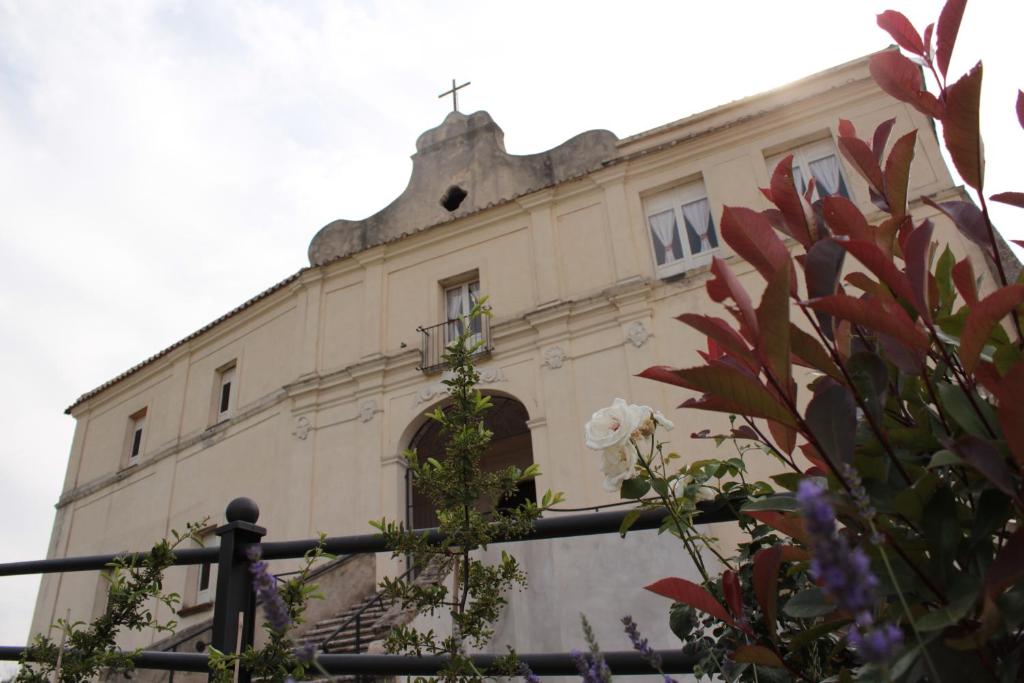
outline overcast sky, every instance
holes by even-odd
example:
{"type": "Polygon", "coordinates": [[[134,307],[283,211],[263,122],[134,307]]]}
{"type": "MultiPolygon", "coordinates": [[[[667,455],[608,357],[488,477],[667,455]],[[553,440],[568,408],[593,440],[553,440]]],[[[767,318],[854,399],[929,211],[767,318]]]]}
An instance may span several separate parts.
{"type": "MultiPolygon", "coordinates": [[[[587,129],[606,128],[623,137],[864,55],[891,42],[874,24],[875,13],[893,6],[921,26],[937,17],[940,2],[658,2],[395,2],[192,2],[0,0],[0,365],[3,438],[0,442],[0,562],[44,557],[74,424],[62,411],[75,398],[201,326],[305,265],[308,242],[319,227],[336,218],[360,219],[382,208],[405,188],[417,135],[441,122],[451,103],[436,97],[455,78],[473,83],[459,94],[463,112],[487,109],[503,130],[510,153],[543,151],[587,129]]],[[[1024,135],[1012,115],[1021,64],[1019,31],[1024,2],[974,2],[968,8],[951,71],[959,73],[980,57],[985,59],[984,121],[990,189],[1023,190],[1024,135]]],[[[0,578],[0,644],[19,644],[26,638],[38,580],[33,578],[0,578]]],[[[1004,231],[1024,238],[1021,219],[1003,211],[999,216],[1004,231]]]]}

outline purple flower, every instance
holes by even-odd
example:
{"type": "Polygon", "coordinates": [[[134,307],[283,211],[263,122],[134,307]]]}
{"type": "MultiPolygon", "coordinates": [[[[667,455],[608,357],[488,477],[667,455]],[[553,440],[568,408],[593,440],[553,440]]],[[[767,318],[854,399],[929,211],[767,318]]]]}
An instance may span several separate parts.
{"type": "Polygon", "coordinates": [[[571,651],[571,656],[584,683],[605,683],[606,678],[605,675],[606,666],[603,661],[591,653],[584,653],[575,649],[571,651]]]}
{"type": "MultiPolygon", "coordinates": [[[[635,650],[656,670],[661,672],[662,661],[658,653],[653,650],[649,643],[648,639],[642,637],[636,624],[629,614],[621,619],[627,634],[635,650]]],[[[664,683],[676,683],[673,678],[663,673],[664,683]]]]}
{"type": "Polygon", "coordinates": [[[252,586],[257,595],[258,601],[262,603],[267,620],[272,630],[279,634],[284,634],[291,624],[291,620],[288,608],[278,591],[275,577],[269,572],[267,563],[261,560],[261,554],[259,546],[253,546],[248,549],[246,554],[250,562],[249,570],[252,576],[252,586]]]}
{"type": "Polygon", "coordinates": [[[902,643],[903,639],[903,633],[898,627],[890,623],[886,623],[870,629],[861,628],[851,629],[848,635],[848,641],[863,659],[868,662],[878,663],[883,662],[892,656],[902,643]]]}
{"type": "Polygon", "coordinates": [[[541,679],[532,671],[526,662],[521,661],[519,667],[520,674],[527,683],[541,683],[541,679]]]}
{"type": "Polygon", "coordinates": [[[305,642],[293,649],[293,654],[297,661],[305,665],[309,664],[314,660],[316,653],[316,645],[311,642],[305,642]]]}
{"type": "Polygon", "coordinates": [[[812,558],[810,564],[810,575],[821,583],[824,590],[832,596],[841,609],[855,615],[871,610],[874,603],[874,592],[878,585],[878,581],[871,571],[869,557],[858,547],[851,547],[846,538],[837,533],[835,515],[825,490],[809,479],[800,481],[797,496],[811,540],[812,558]]]}
{"type": "Polygon", "coordinates": [[[902,633],[896,625],[887,623],[875,626],[872,614],[878,580],[871,571],[869,558],[861,548],[850,545],[845,536],[837,533],[835,514],[824,489],[809,478],[800,482],[796,496],[809,534],[812,553],[809,569],[811,577],[820,583],[824,591],[829,594],[841,609],[853,615],[855,624],[848,634],[849,643],[865,661],[880,662],[890,657],[902,642],[902,633]]]}

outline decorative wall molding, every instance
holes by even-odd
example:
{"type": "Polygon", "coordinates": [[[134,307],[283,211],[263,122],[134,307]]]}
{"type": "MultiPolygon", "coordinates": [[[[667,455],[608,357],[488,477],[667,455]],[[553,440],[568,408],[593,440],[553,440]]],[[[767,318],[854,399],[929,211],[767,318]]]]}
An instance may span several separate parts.
{"type": "Polygon", "coordinates": [[[306,440],[310,431],[312,431],[313,427],[307,417],[301,416],[296,419],[295,428],[292,433],[297,438],[300,440],[306,440]]]}
{"type": "Polygon", "coordinates": [[[566,357],[565,351],[563,350],[561,346],[556,345],[546,348],[543,353],[544,361],[544,365],[552,369],[556,369],[561,368],[566,357]]]}
{"type": "Polygon", "coordinates": [[[651,336],[642,321],[634,321],[627,329],[626,339],[637,348],[642,347],[651,336]]]}
{"type": "Polygon", "coordinates": [[[373,399],[368,399],[360,403],[359,412],[359,420],[365,423],[371,421],[378,410],[377,402],[373,399]]]}
{"type": "MultiPolygon", "coordinates": [[[[442,382],[455,376],[451,371],[443,372],[439,381],[426,384],[416,391],[415,404],[419,404],[429,402],[439,397],[449,395],[449,387],[442,382]]],[[[508,381],[501,367],[486,367],[478,368],[479,378],[478,384],[483,385],[508,381]]]]}

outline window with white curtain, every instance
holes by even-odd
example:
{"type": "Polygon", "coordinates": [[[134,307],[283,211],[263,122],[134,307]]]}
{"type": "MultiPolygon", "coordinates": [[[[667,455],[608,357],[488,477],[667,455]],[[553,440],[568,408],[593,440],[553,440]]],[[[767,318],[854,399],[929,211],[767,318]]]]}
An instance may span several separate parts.
{"type": "Polygon", "coordinates": [[[673,188],[667,191],[645,198],[645,207],[656,270],[659,277],[666,277],[707,264],[718,246],[718,239],[703,181],[697,181],[673,188]]]}
{"type": "Polygon", "coordinates": [[[847,183],[844,177],[838,155],[831,139],[826,139],[794,148],[767,158],[769,177],[773,173],[776,166],[786,155],[793,154],[793,168],[794,180],[798,191],[802,194],[806,191],[809,177],[815,178],[815,190],[813,196],[815,200],[825,196],[836,195],[851,198],[847,183]]]}
{"type": "Polygon", "coordinates": [[[478,279],[445,288],[445,314],[447,318],[446,343],[453,341],[459,337],[468,325],[471,335],[477,336],[482,333],[482,321],[478,318],[470,319],[470,313],[480,297],[480,284],[478,279]]]}

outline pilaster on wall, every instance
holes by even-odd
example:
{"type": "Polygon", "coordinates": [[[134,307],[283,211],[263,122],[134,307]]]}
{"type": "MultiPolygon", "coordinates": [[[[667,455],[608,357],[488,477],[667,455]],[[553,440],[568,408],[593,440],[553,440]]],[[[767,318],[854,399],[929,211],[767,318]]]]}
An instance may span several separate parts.
{"type": "Polygon", "coordinates": [[[364,300],[365,304],[362,317],[360,355],[364,358],[380,354],[383,346],[383,333],[387,318],[385,283],[385,257],[383,248],[379,247],[353,256],[365,270],[364,279],[364,300]]]}
{"type": "Polygon", "coordinates": [[[322,271],[318,269],[304,272],[296,287],[296,303],[302,317],[296,362],[296,377],[300,380],[314,376],[317,372],[318,353],[323,295],[322,271]]]}
{"type": "Polygon", "coordinates": [[[625,184],[625,166],[619,166],[606,171],[595,173],[590,177],[603,189],[607,221],[608,238],[612,248],[616,284],[642,276],[633,226],[630,220],[625,184]]]}
{"type": "Polygon", "coordinates": [[[530,214],[530,237],[532,246],[534,275],[537,307],[550,305],[560,300],[559,282],[557,270],[557,247],[554,232],[553,208],[552,203],[554,193],[548,190],[531,194],[518,200],[519,205],[530,214]]]}

